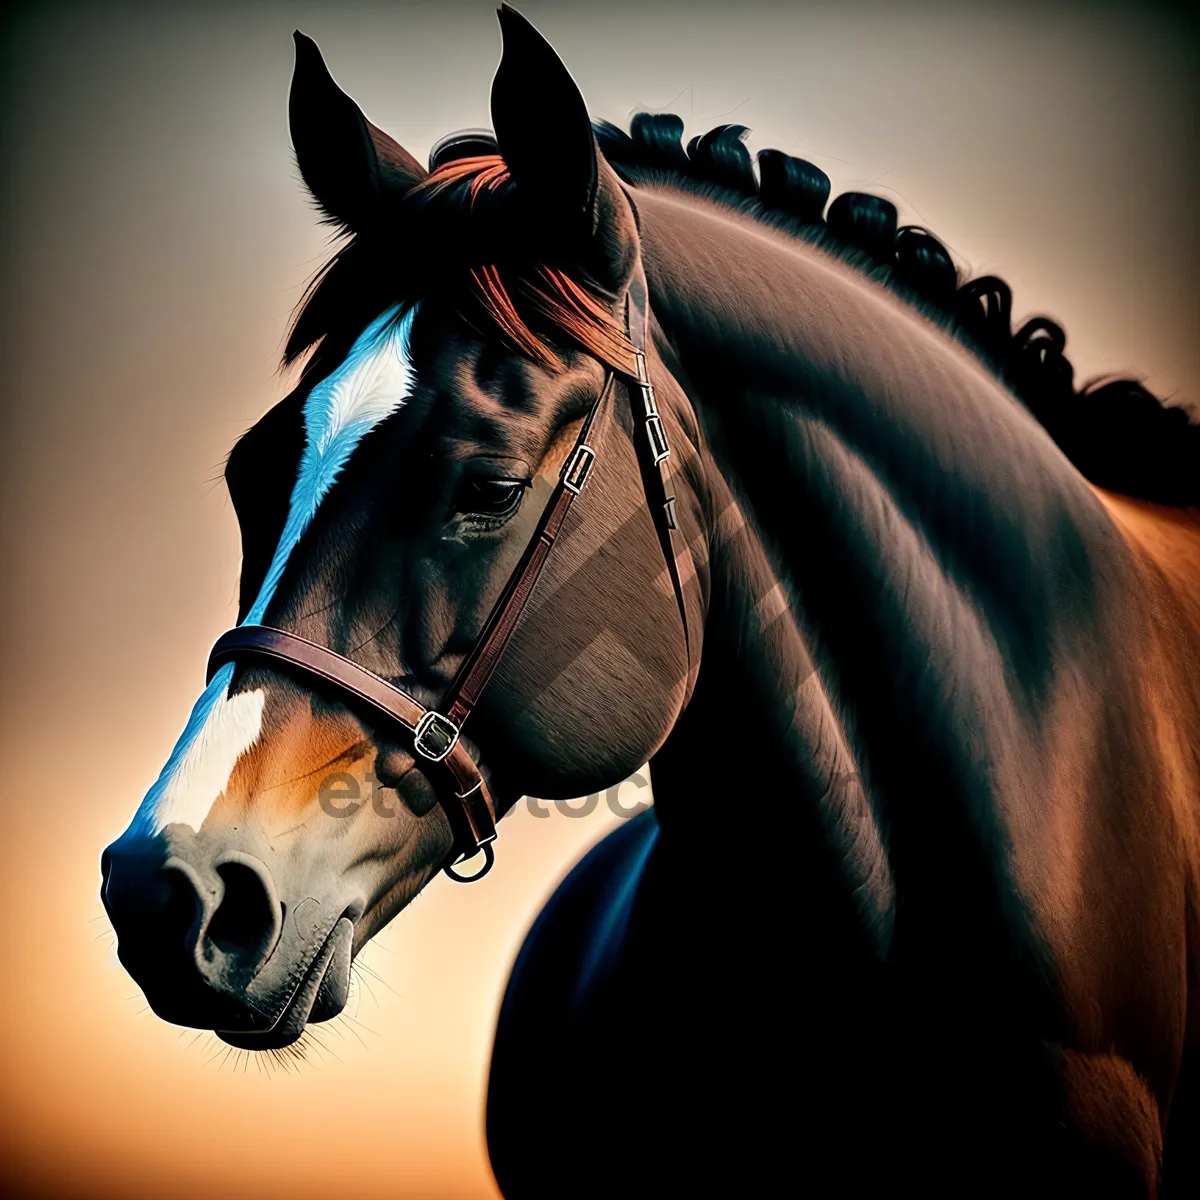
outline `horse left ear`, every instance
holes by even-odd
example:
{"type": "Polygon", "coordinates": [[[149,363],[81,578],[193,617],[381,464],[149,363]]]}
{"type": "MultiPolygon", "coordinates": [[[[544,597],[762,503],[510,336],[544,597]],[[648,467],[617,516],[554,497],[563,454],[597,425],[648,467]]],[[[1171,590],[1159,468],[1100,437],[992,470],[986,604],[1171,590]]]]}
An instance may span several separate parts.
{"type": "Polygon", "coordinates": [[[518,12],[506,4],[498,12],[503,38],[503,53],[491,89],[491,115],[501,155],[543,241],[560,243],[546,248],[568,252],[602,290],[619,296],[630,278],[637,251],[636,223],[619,181],[599,153],[585,101],[565,65],[544,37],[518,12]]]}
{"type": "Polygon", "coordinates": [[[299,31],[295,32],[296,59],[289,100],[289,125],[299,168],[311,194],[329,218],[354,233],[376,224],[407,191],[427,175],[427,171],[391,137],[367,121],[357,104],[334,81],[315,42],[299,31]]]}

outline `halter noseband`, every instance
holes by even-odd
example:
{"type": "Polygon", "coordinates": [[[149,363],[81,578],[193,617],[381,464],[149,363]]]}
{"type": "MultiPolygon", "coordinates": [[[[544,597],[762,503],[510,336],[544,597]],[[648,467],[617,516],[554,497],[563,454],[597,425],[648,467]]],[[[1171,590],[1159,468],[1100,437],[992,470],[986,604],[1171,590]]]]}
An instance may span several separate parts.
{"type": "Polygon", "coordinates": [[[689,671],[691,667],[691,646],[679,565],[674,497],[669,488],[669,448],[645,361],[649,303],[645,279],[640,263],[626,297],[626,327],[635,351],[636,374],[609,371],[603,389],[586,418],[535,531],[439,709],[427,708],[406,692],[348,658],[287,631],[263,625],[241,625],[224,633],[214,644],[208,662],[208,680],[224,663],[249,657],[279,661],[301,675],[317,679],[403,730],[420,770],[429,779],[451,824],[455,842],[443,869],[456,882],[470,882],[482,877],[493,865],[498,810],[483,775],[459,736],[497,666],[550,555],[570,509],[580,495],[598,456],[587,440],[620,380],[625,384],[635,428],[634,440],[644,490],[669,573],[683,626],[689,671]],[[460,875],[454,868],[481,851],[486,855],[483,868],[472,876],[460,875]]]}

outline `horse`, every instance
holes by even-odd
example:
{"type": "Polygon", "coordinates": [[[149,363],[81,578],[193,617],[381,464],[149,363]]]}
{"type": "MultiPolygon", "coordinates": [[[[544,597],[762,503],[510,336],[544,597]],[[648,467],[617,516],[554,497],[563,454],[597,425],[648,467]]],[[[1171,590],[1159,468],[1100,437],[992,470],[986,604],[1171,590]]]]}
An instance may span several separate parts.
{"type": "Polygon", "coordinates": [[[524,794],[563,799],[603,790],[650,762],[656,803],[599,842],[550,897],[519,952],[498,1019],[485,1116],[492,1166],[506,1197],[792,1191],[853,1196],[906,1185],[925,1195],[1187,1195],[1200,1179],[1200,429],[1131,380],[1102,380],[1076,391],[1060,327],[1039,317],[1012,331],[1010,292],[999,278],[962,281],[944,245],[869,194],[836,197],[815,165],[769,149],[753,163],[738,125],[683,142],[678,117],[641,113],[627,132],[593,121],[555,50],[508,6],[488,130],[444,138],[425,167],[362,114],[300,32],[289,104],[291,135],[303,181],[342,242],[303,297],[285,351],[298,385],[235,444],[224,472],[243,538],[239,612],[180,740],[125,831],[101,855],[102,898],[119,940],[119,957],[159,1016],[255,1051],[286,1046],[345,1006],[353,956],[439,872],[493,847],[494,822],[524,794]]]}

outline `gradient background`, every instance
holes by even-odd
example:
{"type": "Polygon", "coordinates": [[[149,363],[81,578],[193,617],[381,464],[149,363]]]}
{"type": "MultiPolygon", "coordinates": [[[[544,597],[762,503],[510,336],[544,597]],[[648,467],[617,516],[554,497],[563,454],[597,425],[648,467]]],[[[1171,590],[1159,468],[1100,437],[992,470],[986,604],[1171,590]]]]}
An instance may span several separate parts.
{"type": "MultiPolygon", "coordinates": [[[[325,253],[325,239],[296,183],[285,124],[293,26],[316,36],[342,86],[419,158],[443,132],[482,123],[500,42],[489,3],[17,8],[2,19],[0,293],[3,384],[3,788],[0,792],[0,1191],[85,1197],[147,1195],[493,1197],[482,1134],[482,1105],[492,1028],[508,967],[541,900],[578,854],[613,824],[603,805],[587,819],[534,818],[521,806],[504,825],[497,869],[475,889],[439,880],[365,954],[350,1018],[324,1036],[333,1051],[272,1075],[156,1020],[117,963],[97,898],[99,851],[125,824],[167,754],[201,685],[207,646],[234,618],[239,544],[219,469],[232,440],[286,390],[274,371],[289,311],[325,253]]],[[[636,108],[675,108],[695,133],[726,119],[751,125],[753,148],[774,145],[817,161],[841,190],[865,187],[896,199],[903,218],[929,225],[975,273],[997,269],[1014,285],[1017,312],[1045,311],[1064,320],[1080,374],[1132,368],[1161,392],[1200,398],[1196,232],[1197,26],[1157,6],[689,3],[571,5],[530,0],[523,6],[569,62],[595,114],[624,123],[636,108]]],[[[647,1119],[634,1094],[594,1142],[647,1119]]]]}

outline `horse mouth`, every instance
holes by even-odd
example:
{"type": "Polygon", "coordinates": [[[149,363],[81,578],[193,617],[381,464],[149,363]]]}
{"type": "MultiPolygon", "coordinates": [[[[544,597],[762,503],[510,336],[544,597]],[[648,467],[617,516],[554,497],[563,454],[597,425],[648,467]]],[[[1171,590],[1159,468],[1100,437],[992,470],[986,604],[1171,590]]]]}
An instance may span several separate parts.
{"type": "Polygon", "coordinates": [[[310,1019],[325,1020],[337,1015],[345,1005],[349,976],[350,954],[353,937],[353,924],[348,917],[341,917],[333,927],[303,977],[296,986],[275,1023],[270,1029],[254,1031],[214,1030],[219,1038],[235,1048],[253,1050],[268,1050],[284,1048],[298,1040],[310,1019]]]}

